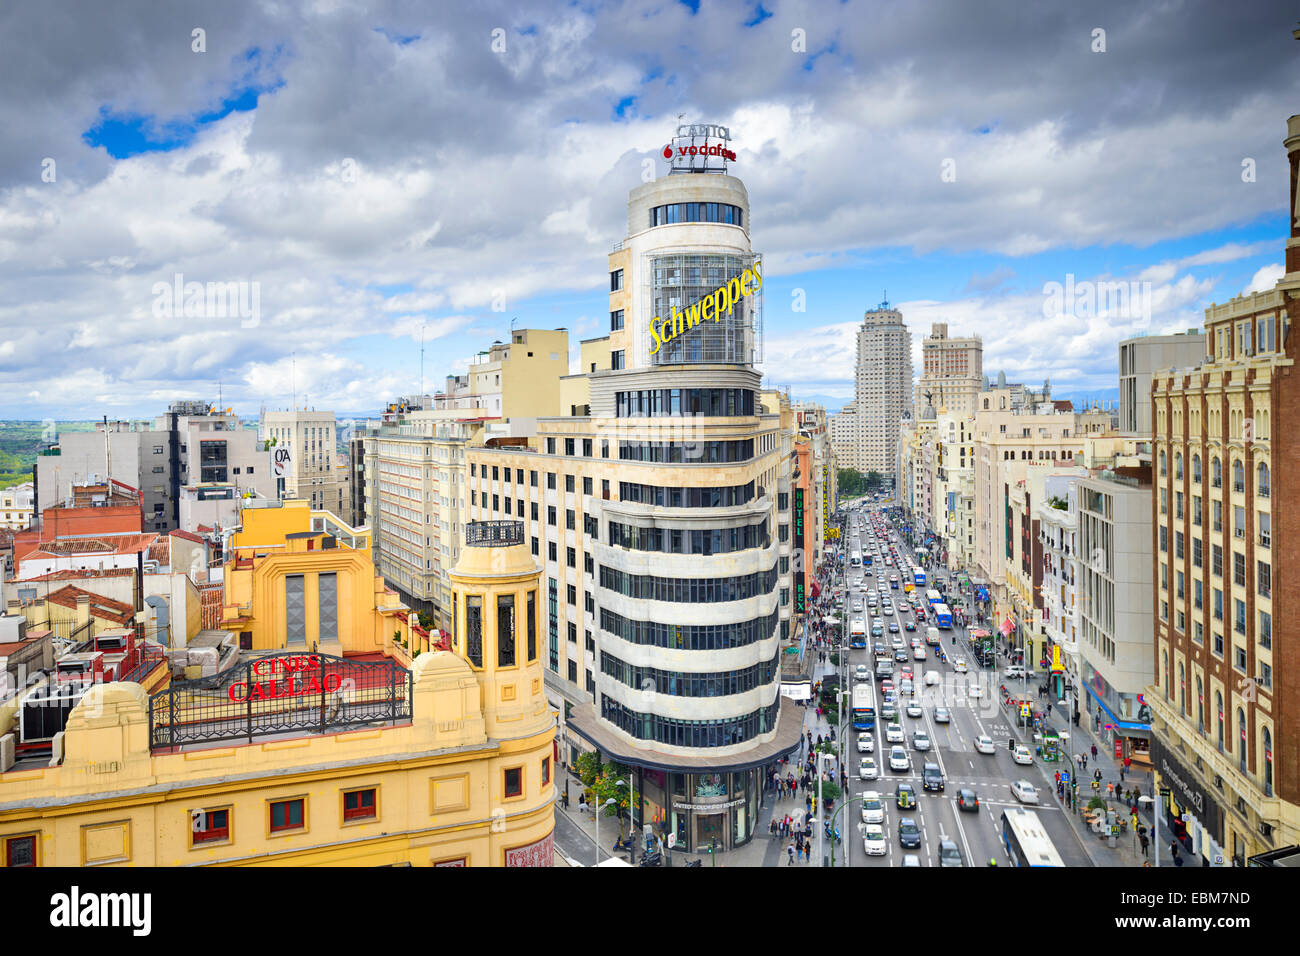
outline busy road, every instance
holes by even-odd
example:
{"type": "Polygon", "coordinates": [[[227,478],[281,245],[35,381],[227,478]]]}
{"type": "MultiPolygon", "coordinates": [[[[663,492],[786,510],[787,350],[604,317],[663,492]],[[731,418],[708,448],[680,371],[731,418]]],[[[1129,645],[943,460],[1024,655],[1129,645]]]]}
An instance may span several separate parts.
{"type": "Polygon", "coordinates": [[[849,692],[862,683],[873,687],[874,727],[856,731],[851,705],[839,730],[849,781],[848,795],[836,821],[845,843],[836,848],[836,858],[854,866],[1008,865],[1011,861],[1000,834],[1002,811],[1016,806],[1033,809],[1065,866],[1092,864],[1057,798],[1054,772],[1071,768],[1068,759],[1048,764],[1034,756],[1032,738],[1014,730],[1000,690],[1008,660],[998,660],[999,669],[980,666],[954,607],[951,627],[940,629],[925,593],[939,585],[947,598],[960,599],[966,622],[974,617],[971,595],[959,595],[948,574],[940,571],[937,582],[889,520],[882,505],[851,510],[843,537],[841,686],[849,692]],[[850,648],[853,632],[865,630],[865,648],[850,648]],[[927,572],[924,585],[917,585],[911,576],[917,568],[927,572]],[[1022,745],[1017,754],[1008,743],[1022,745]]]}

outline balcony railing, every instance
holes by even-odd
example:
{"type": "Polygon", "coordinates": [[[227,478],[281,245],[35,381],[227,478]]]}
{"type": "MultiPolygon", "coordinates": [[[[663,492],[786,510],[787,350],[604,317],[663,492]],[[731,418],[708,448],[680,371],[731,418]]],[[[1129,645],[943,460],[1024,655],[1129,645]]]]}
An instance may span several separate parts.
{"type": "Polygon", "coordinates": [[[466,545],[476,547],[504,547],[524,544],[523,521],[491,520],[487,521],[470,522],[466,526],[466,545]]]}

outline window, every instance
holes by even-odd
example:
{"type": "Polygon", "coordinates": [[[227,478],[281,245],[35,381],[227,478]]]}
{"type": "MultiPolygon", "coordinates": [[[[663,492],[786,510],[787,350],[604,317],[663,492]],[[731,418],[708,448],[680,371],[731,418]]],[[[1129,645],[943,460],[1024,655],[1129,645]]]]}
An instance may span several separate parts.
{"type": "Polygon", "coordinates": [[[1256,489],[1257,496],[1266,498],[1270,496],[1270,473],[1268,465],[1261,461],[1257,466],[1256,489]]]}
{"type": "Polygon", "coordinates": [[[1211,465],[1211,483],[1214,488],[1222,488],[1222,469],[1220,460],[1217,456],[1212,458],[1211,465]]]}
{"type": "Polygon", "coordinates": [[[530,473],[530,483],[531,487],[538,487],[538,472],[533,469],[530,473]]]}
{"type": "MultiPolygon", "coordinates": [[[[583,495],[589,495],[593,494],[593,479],[589,477],[583,477],[583,495]]],[[[588,454],[590,450],[588,447],[588,454]]]]}
{"type": "Polygon", "coordinates": [[[556,542],[550,541],[548,544],[548,557],[550,561],[557,561],[557,547],[556,542]]]}
{"type": "Polygon", "coordinates": [[[1201,568],[1203,559],[1202,540],[1199,538],[1192,538],[1192,563],[1195,568],[1201,568]]]}
{"type": "Polygon", "coordinates": [[[536,522],[539,518],[539,506],[537,502],[530,502],[530,507],[531,519],[536,522]]]}
{"type": "Polygon", "coordinates": [[[575,476],[571,474],[565,474],[565,488],[566,492],[573,492],[576,490],[575,481],[575,476]]]}
{"type": "MultiPolygon", "coordinates": [[[[571,438],[564,438],[564,454],[571,457],[575,455],[575,439],[571,438]]],[[[572,490],[571,486],[568,490],[572,490]]]]}
{"type": "Polygon", "coordinates": [[[555,526],[557,522],[557,510],[555,506],[547,506],[547,523],[550,525],[555,526]]]}
{"type": "MultiPolygon", "coordinates": [[[[1234,601],[1234,632],[1241,634],[1246,634],[1246,606],[1244,601],[1238,599],[1234,601]]],[[[1243,663],[1242,667],[1244,670],[1244,651],[1240,651],[1243,663]]]]}
{"type": "Polygon", "coordinates": [[[1261,596],[1266,598],[1271,596],[1271,565],[1263,561],[1257,561],[1257,588],[1258,592],[1261,596]]]}
{"type": "Polygon", "coordinates": [[[567,559],[567,566],[576,568],[576,553],[574,548],[571,547],[566,549],[567,559]]]}
{"type": "MultiPolygon", "coordinates": [[[[527,661],[532,662],[537,659],[537,628],[536,605],[536,590],[529,590],[527,598],[527,661]]],[[[537,549],[534,545],[534,555],[537,549]]]]}
{"type": "Polygon", "coordinates": [[[624,270],[620,269],[610,273],[610,292],[616,292],[621,291],[624,286],[624,270]]]}
{"type": "Polygon", "coordinates": [[[304,645],[306,640],[305,599],[305,580],[303,575],[285,575],[286,602],[285,607],[286,635],[286,645],[304,645]]]}
{"type": "Polygon", "coordinates": [[[1244,554],[1233,552],[1233,561],[1234,573],[1233,571],[1234,584],[1242,587],[1246,586],[1246,562],[1244,554]]]}
{"type": "Polygon", "coordinates": [[[576,530],[576,522],[575,511],[572,509],[566,509],[566,528],[570,530],[576,530]]]}
{"type": "Polygon", "coordinates": [[[5,854],[5,866],[19,868],[33,867],[37,866],[37,834],[11,836],[3,838],[5,854]]]}
{"type": "Polygon", "coordinates": [[[577,593],[575,585],[567,585],[567,603],[572,606],[576,606],[577,602],[577,593]]]}
{"type": "Polygon", "coordinates": [[[1232,466],[1233,476],[1233,492],[1244,492],[1244,467],[1241,459],[1233,460],[1232,466]]]}
{"type": "Polygon", "coordinates": [[[618,331],[624,329],[624,310],[610,311],[610,331],[618,331]]]}
{"type": "Polygon", "coordinates": [[[1271,545],[1271,517],[1269,513],[1265,512],[1257,512],[1258,530],[1258,541],[1260,546],[1268,549],[1271,545]]]}
{"type": "Polygon", "coordinates": [[[1165,450],[1161,450],[1159,456],[1159,471],[1160,477],[1167,477],[1167,458],[1165,450]]]}
{"type": "Polygon", "coordinates": [[[482,595],[466,595],[466,652],[469,660],[473,666],[481,668],[483,660],[482,642],[483,638],[482,627],[482,595]]]}
{"type": "Polygon", "coordinates": [[[1234,506],[1233,510],[1234,516],[1234,536],[1238,538],[1244,538],[1245,534],[1244,508],[1239,506],[1234,506]]]}
{"type": "Polygon", "coordinates": [[[611,353],[611,370],[621,370],[625,368],[625,350],[613,350],[611,353]]]}
{"type": "MultiPolygon", "coordinates": [[[[546,439],[546,450],[548,455],[552,455],[556,454],[556,440],[553,436],[546,439]]],[[[552,484],[547,486],[554,488],[554,485],[552,484]]]]}
{"type": "Polygon", "coordinates": [[[1198,483],[1202,481],[1202,475],[1201,460],[1199,454],[1194,454],[1192,458],[1192,481],[1198,483]]]}
{"type": "Polygon", "coordinates": [[[504,796],[508,798],[521,796],[523,792],[523,781],[522,768],[509,768],[504,771],[504,796]]]}
{"type": "Polygon", "coordinates": [[[547,488],[550,490],[556,490],[557,486],[556,477],[556,473],[547,473],[547,488]]]}
{"type": "Polygon", "coordinates": [[[344,822],[377,818],[376,797],[376,792],[374,788],[360,790],[348,791],[343,793],[343,816],[344,822]]]}
{"type": "Polygon", "coordinates": [[[1272,632],[1271,623],[1271,614],[1267,612],[1259,611],[1259,642],[1262,648],[1267,649],[1271,649],[1272,645],[1271,636],[1272,632]]]}
{"type": "Polygon", "coordinates": [[[300,798],[288,800],[271,802],[269,806],[270,820],[270,833],[276,833],[305,829],[305,815],[304,800],[300,798]]]}
{"type": "Polygon", "coordinates": [[[1180,481],[1183,477],[1183,458],[1181,453],[1175,453],[1174,463],[1175,461],[1174,472],[1175,472],[1174,477],[1180,481]]]}
{"type": "Polygon", "coordinates": [[[516,663],[515,604],[514,594],[502,594],[497,597],[497,637],[498,667],[513,667],[516,663]]]}
{"type": "Polygon", "coordinates": [[[551,759],[549,756],[542,759],[541,772],[541,785],[544,787],[550,785],[551,773],[551,759]]]}

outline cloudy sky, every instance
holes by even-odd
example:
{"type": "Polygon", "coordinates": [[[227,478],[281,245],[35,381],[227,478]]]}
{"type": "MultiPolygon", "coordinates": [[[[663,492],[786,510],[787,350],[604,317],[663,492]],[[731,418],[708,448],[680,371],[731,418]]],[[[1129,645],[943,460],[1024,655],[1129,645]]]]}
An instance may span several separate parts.
{"type": "Polygon", "coordinates": [[[569,328],[573,342],[608,330],[605,253],[625,233],[627,196],[678,120],[728,124],[752,205],[752,243],[765,257],[765,370],[771,383],[837,407],[851,395],[853,327],[886,296],[916,333],[947,320],[953,333],[982,335],[986,370],[1083,398],[1114,392],[1117,341],[1132,334],[1198,327],[1207,304],[1271,285],[1280,275],[1287,221],[1286,118],[1300,106],[1294,6],[1272,3],[815,2],[464,3],[232,0],[228,3],[9,3],[0,14],[0,419],[153,415],[174,398],[217,399],[245,414],[298,401],[359,415],[419,386],[421,329],[428,388],[518,326],[569,328]],[[243,283],[249,315],[187,317],[166,291],[177,282],[243,283]],[[1072,281],[1138,283],[1127,310],[1051,304],[1045,286],[1072,281]]]}

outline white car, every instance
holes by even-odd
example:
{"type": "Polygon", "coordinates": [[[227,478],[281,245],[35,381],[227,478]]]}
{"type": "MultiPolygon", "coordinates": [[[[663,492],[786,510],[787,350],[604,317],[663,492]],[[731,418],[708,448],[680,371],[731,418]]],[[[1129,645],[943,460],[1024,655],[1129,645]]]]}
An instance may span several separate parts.
{"type": "Polygon", "coordinates": [[[905,749],[901,746],[894,746],[891,751],[889,759],[890,770],[897,772],[905,772],[911,769],[910,759],[905,749]]]}
{"type": "Polygon", "coordinates": [[[869,732],[860,732],[857,737],[857,751],[860,753],[874,753],[875,738],[873,734],[869,732]]]}
{"type": "Polygon", "coordinates": [[[1019,679],[1026,677],[1026,669],[1021,665],[1010,665],[1003,674],[1008,679],[1019,679]]]}
{"type": "Polygon", "coordinates": [[[891,648],[895,650],[903,650],[906,646],[901,636],[896,634],[891,638],[891,648]]]}
{"type": "Polygon", "coordinates": [[[942,678],[940,672],[932,670],[926,672],[924,678],[926,686],[935,686],[941,683],[942,678]]]}
{"type": "Polygon", "coordinates": [[[855,682],[862,682],[869,681],[871,677],[870,669],[865,664],[860,664],[855,667],[854,678],[855,682]]]}
{"type": "Polygon", "coordinates": [[[948,724],[951,720],[951,714],[948,708],[944,706],[935,706],[933,713],[933,718],[936,724],[948,724]]]}
{"type": "Polygon", "coordinates": [[[879,778],[879,770],[877,765],[872,757],[865,757],[861,759],[859,769],[859,780],[874,780],[879,778]]]}
{"type": "Polygon", "coordinates": [[[883,828],[879,825],[874,824],[865,826],[863,830],[864,838],[864,852],[870,856],[882,856],[887,855],[887,843],[883,828]]]}
{"type": "Polygon", "coordinates": [[[892,744],[898,744],[905,742],[905,734],[901,724],[893,723],[889,723],[886,729],[886,742],[892,744]]]}
{"type": "Polygon", "coordinates": [[[905,854],[903,858],[902,867],[905,868],[918,868],[922,867],[921,860],[917,854],[905,854]]]}
{"type": "Polygon", "coordinates": [[[1033,765],[1033,756],[1026,746],[1022,745],[1017,745],[1013,751],[1013,759],[1016,764],[1023,765],[1033,765]]]}
{"type": "Polygon", "coordinates": [[[983,694],[980,686],[978,682],[967,684],[966,691],[968,698],[976,699],[981,698],[983,694]]]}
{"type": "Polygon", "coordinates": [[[1013,794],[1019,802],[1024,803],[1039,804],[1038,793],[1032,784],[1025,780],[1020,780],[1011,784],[1011,789],[1013,794]]]}
{"type": "Polygon", "coordinates": [[[870,824],[882,824],[885,819],[885,809],[883,799],[878,791],[867,791],[862,794],[861,809],[862,822],[870,824]]]}
{"type": "Polygon", "coordinates": [[[893,616],[895,613],[893,606],[882,606],[882,613],[887,616],[893,616]]]}
{"type": "Polygon", "coordinates": [[[995,754],[995,746],[991,737],[982,734],[975,738],[975,747],[976,751],[982,754],[995,754]]]}
{"type": "Polygon", "coordinates": [[[912,650],[912,655],[914,660],[923,661],[926,659],[926,653],[923,647],[919,646],[914,646],[912,650]]]}
{"type": "Polygon", "coordinates": [[[913,734],[913,748],[918,751],[929,751],[931,748],[931,743],[927,733],[924,731],[918,731],[913,734]]]}
{"type": "Polygon", "coordinates": [[[907,716],[914,718],[919,718],[923,716],[923,709],[919,703],[913,699],[908,702],[905,709],[907,716]]]}
{"type": "Polygon", "coordinates": [[[960,673],[967,673],[968,669],[967,662],[963,659],[958,659],[953,662],[955,672],[960,673]]]}
{"type": "Polygon", "coordinates": [[[909,696],[913,696],[915,694],[913,681],[905,679],[901,682],[900,689],[901,694],[909,696]]]}

